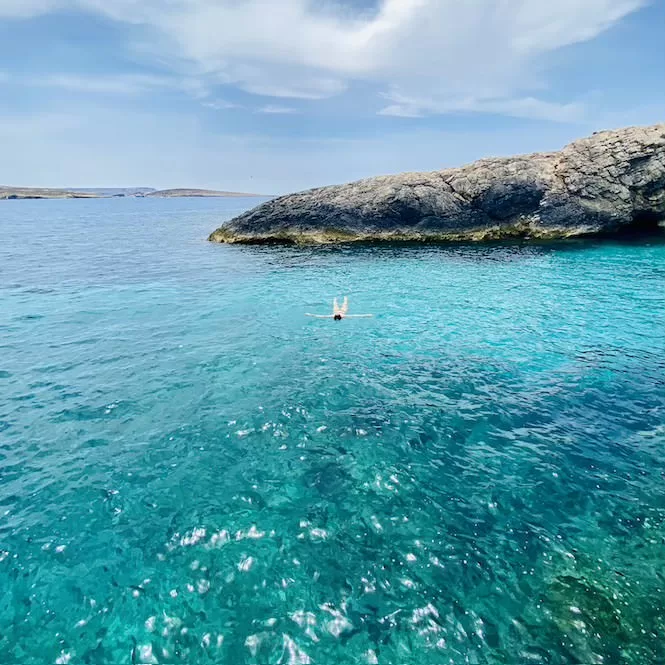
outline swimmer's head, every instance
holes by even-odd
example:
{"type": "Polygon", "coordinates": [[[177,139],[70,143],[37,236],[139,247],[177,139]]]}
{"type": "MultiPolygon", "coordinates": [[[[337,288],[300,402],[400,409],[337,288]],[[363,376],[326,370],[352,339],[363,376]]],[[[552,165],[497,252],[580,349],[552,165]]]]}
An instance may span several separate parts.
{"type": "Polygon", "coordinates": [[[341,314],[335,314],[333,318],[337,321],[342,320],[342,318],[341,314]]]}

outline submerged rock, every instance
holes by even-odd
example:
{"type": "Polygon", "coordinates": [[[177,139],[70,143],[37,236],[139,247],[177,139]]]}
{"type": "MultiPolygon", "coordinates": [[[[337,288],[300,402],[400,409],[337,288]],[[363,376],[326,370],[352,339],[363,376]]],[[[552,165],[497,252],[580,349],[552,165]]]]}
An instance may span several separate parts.
{"type": "Polygon", "coordinates": [[[480,160],[464,167],[425,173],[409,173],[371,178],[352,183],[315,189],[274,199],[232,220],[211,234],[210,241],[235,243],[288,242],[321,243],[367,240],[422,241],[489,240],[515,237],[554,238],[656,230],[665,223],[665,123],[648,127],[636,127],[600,132],[572,143],[559,152],[480,160]]]}

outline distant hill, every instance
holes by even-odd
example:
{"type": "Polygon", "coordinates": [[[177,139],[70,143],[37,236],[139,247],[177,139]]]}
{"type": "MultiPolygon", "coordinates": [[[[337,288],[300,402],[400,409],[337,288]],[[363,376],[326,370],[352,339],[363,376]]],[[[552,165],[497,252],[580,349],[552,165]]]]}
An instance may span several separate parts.
{"type": "Polygon", "coordinates": [[[73,191],[95,194],[102,197],[108,197],[139,196],[148,194],[156,191],[156,189],[151,187],[132,187],[130,188],[65,188],[69,191],[73,191]]]}
{"type": "Polygon", "coordinates": [[[180,197],[255,197],[260,195],[254,194],[233,192],[201,189],[166,189],[168,190],[153,191],[145,195],[149,197],[169,198],[180,197]]]}
{"type": "Polygon", "coordinates": [[[14,187],[0,186],[0,200],[5,199],[61,199],[84,198],[99,198],[99,195],[92,192],[78,191],[60,189],[38,188],[14,187]]]}
{"type": "Polygon", "coordinates": [[[178,189],[158,190],[147,187],[125,188],[66,188],[62,189],[0,186],[0,199],[42,199],[107,198],[140,197],[174,198],[181,197],[255,197],[260,195],[244,193],[199,189],[178,189]]]}

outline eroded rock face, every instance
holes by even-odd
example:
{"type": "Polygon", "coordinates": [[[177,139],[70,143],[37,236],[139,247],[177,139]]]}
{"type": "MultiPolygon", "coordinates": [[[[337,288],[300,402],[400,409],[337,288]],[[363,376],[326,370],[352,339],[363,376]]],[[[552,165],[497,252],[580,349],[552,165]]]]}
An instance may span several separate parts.
{"type": "Polygon", "coordinates": [[[410,173],[372,178],[348,184],[315,189],[272,200],[232,220],[211,234],[210,240],[220,242],[310,242],[315,243],[361,240],[479,240],[515,237],[553,238],[617,232],[665,223],[665,124],[596,133],[588,138],[576,141],[557,153],[540,153],[509,158],[485,159],[460,168],[424,173],[410,173]]]}

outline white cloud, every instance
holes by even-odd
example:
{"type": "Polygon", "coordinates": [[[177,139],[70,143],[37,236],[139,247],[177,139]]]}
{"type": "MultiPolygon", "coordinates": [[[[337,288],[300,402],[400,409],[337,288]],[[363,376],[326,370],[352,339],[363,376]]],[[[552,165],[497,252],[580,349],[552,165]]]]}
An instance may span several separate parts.
{"type": "Polygon", "coordinates": [[[0,0],[0,16],[15,18],[26,18],[48,12],[70,4],[67,0],[0,0]]]}
{"type": "Polygon", "coordinates": [[[277,105],[267,105],[258,109],[258,113],[273,114],[296,114],[300,112],[295,108],[277,105]]]}
{"type": "Polygon", "coordinates": [[[174,87],[180,87],[172,78],[142,75],[85,76],[66,74],[60,74],[28,80],[30,84],[58,88],[74,92],[129,95],[133,95],[154,89],[174,87]]]}
{"type": "Polygon", "coordinates": [[[326,78],[316,78],[309,76],[304,76],[297,80],[291,80],[283,73],[276,72],[275,79],[270,80],[265,69],[252,68],[253,72],[250,76],[246,67],[236,71],[234,79],[238,86],[244,91],[257,95],[273,97],[316,100],[329,98],[342,93],[346,90],[346,84],[341,80],[326,78]]]}
{"type": "Polygon", "coordinates": [[[308,0],[89,0],[0,0],[0,15],[29,15],[65,6],[86,8],[118,21],[144,25],[149,28],[143,38],[158,34],[155,48],[162,48],[162,56],[188,61],[193,69],[254,94],[274,97],[320,99],[336,95],[358,82],[371,83],[415,104],[395,102],[381,111],[385,114],[418,115],[464,110],[563,120],[577,115],[578,107],[572,103],[555,104],[533,98],[534,91],[545,86],[548,54],[568,45],[592,39],[649,0],[473,0],[381,0],[376,13],[350,11],[348,3],[343,8],[331,0],[323,12],[308,0]]]}
{"type": "Polygon", "coordinates": [[[419,118],[429,114],[458,113],[485,113],[507,115],[520,118],[543,119],[555,122],[576,122],[583,119],[585,108],[582,103],[570,103],[558,104],[537,99],[532,97],[498,98],[487,98],[471,97],[445,99],[428,98],[420,99],[407,97],[396,91],[390,94],[385,95],[392,103],[379,111],[380,115],[410,118],[419,118]]]}
{"type": "MultiPolygon", "coordinates": [[[[165,76],[141,74],[116,74],[98,75],[63,73],[44,76],[11,76],[6,73],[0,72],[0,82],[22,85],[55,88],[77,93],[132,96],[159,90],[169,90],[180,91],[197,100],[206,100],[210,94],[209,85],[203,80],[170,76],[165,76]]],[[[225,104],[224,108],[229,108],[236,105],[225,104]]],[[[219,105],[220,101],[212,103],[219,105]]]]}
{"type": "Polygon", "coordinates": [[[219,99],[215,99],[215,100],[207,102],[203,102],[202,104],[204,107],[219,111],[222,110],[236,109],[243,108],[239,105],[234,103],[219,99]]]}

